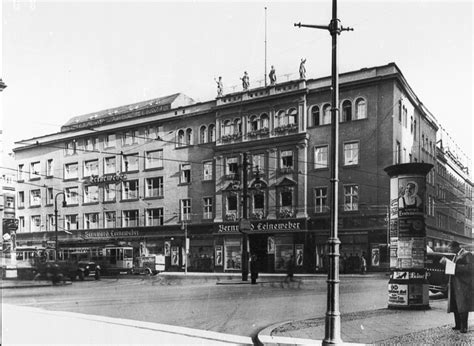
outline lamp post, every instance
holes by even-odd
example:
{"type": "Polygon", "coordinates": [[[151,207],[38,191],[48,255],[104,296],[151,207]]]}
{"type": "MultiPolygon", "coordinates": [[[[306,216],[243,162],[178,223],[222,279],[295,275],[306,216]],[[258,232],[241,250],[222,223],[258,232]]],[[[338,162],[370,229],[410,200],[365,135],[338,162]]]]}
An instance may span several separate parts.
{"type": "Polygon", "coordinates": [[[186,220],[183,220],[182,223],[182,229],[184,232],[184,249],[185,247],[184,261],[185,275],[187,275],[187,268],[188,244],[187,228],[187,224],[186,220]]]}
{"type": "Polygon", "coordinates": [[[339,247],[341,242],[338,237],[338,181],[339,170],[338,166],[339,148],[339,82],[337,58],[337,37],[343,31],[352,31],[352,28],[344,28],[337,17],[337,0],[332,0],[332,18],[329,25],[307,25],[299,23],[294,24],[294,26],[328,30],[332,38],[331,90],[332,91],[331,126],[331,180],[331,223],[330,236],[328,240],[330,265],[328,274],[327,309],[325,323],[325,337],[322,345],[342,344],[339,305],[339,247]]]}
{"type": "Polygon", "coordinates": [[[58,192],[55,196],[54,204],[55,208],[54,212],[55,214],[55,245],[56,259],[57,259],[59,254],[58,231],[58,215],[57,202],[57,198],[59,195],[63,195],[63,199],[62,206],[65,207],[67,206],[67,203],[65,199],[65,193],[63,192],[58,192]]]}

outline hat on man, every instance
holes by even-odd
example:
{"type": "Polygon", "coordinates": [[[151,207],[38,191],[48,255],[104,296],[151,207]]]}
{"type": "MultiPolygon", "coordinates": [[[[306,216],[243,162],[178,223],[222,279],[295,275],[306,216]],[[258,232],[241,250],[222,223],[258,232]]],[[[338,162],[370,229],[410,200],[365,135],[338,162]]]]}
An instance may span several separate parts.
{"type": "Polygon", "coordinates": [[[460,248],[460,243],[459,243],[456,241],[451,241],[449,247],[453,249],[460,248]]]}

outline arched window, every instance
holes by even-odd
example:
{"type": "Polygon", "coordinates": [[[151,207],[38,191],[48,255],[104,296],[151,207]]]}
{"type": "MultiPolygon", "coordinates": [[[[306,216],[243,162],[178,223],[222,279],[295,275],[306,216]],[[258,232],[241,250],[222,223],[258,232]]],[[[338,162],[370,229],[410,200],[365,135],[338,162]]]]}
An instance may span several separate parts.
{"type": "Polygon", "coordinates": [[[297,110],[294,108],[292,108],[288,110],[287,115],[288,117],[287,124],[297,124],[297,110]]]}
{"type": "Polygon", "coordinates": [[[185,134],[183,130],[179,130],[178,133],[178,138],[177,143],[178,147],[184,146],[185,141],[184,143],[185,134]]]}
{"type": "Polygon", "coordinates": [[[351,101],[347,100],[345,100],[342,104],[342,121],[344,122],[353,120],[352,119],[352,105],[351,101]]]}
{"type": "Polygon", "coordinates": [[[250,131],[257,131],[258,129],[258,119],[256,115],[254,115],[250,117],[250,131]]]}
{"type": "Polygon", "coordinates": [[[223,135],[231,135],[232,133],[232,124],[231,120],[225,120],[223,126],[223,135]]]}
{"type": "Polygon", "coordinates": [[[208,142],[211,142],[209,143],[215,142],[215,126],[214,124],[210,124],[208,130],[208,142]]]}
{"type": "Polygon", "coordinates": [[[363,119],[367,118],[367,108],[365,99],[359,98],[356,101],[356,119],[363,119]]]}
{"type": "Polygon", "coordinates": [[[188,128],[186,131],[186,145],[192,145],[192,129],[188,128]]]}
{"type": "Polygon", "coordinates": [[[283,126],[287,124],[286,121],[286,114],[284,110],[281,110],[277,112],[276,117],[276,126],[283,126]]]}
{"type": "Polygon", "coordinates": [[[241,134],[242,132],[242,126],[241,119],[235,119],[234,122],[234,132],[232,133],[237,134],[241,134]]]}
{"type": "Polygon", "coordinates": [[[268,129],[269,127],[269,118],[267,114],[265,113],[263,113],[260,117],[261,128],[264,129],[268,129]]]}
{"type": "Polygon", "coordinates": [[[311,122],[312,126],[319,126],[320,124],[320,110],[318,106],[314,106],[312,109],[311,114],[312,117],[311,122]]]}
{"type": "Polygon", "coordinates": [[[331,122],[331,105],[327,104],[323,106],[323,117],[321,125],[330,124],[331,122]]]}
{"type": "Polygon", "coordinates": [[[201,126],[200,131],[199,142],[202,143],[206,143],[207,139],[207,133],[206,126],[202,125],[204,126],[201,126]]]}

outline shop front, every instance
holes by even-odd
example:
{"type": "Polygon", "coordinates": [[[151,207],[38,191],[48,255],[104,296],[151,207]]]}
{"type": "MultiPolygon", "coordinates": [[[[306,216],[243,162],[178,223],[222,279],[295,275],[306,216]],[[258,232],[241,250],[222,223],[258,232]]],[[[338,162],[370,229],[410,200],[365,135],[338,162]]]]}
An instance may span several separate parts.
{"type": "MultiPolygon", "coordinates": [[[[286,219],[282,220],[250,221],[250,229],[247,233],[249,254],[249,258],[255,255],[259,271],[267,273],[284,272],[288,261],[292,258],[295,262],[296,272],[314,272],[314,251],[310,251],[314,246],[314,237],[307,232],[307,219],[286,219]]],[[[240,231],[238,222],[215,223],[215,272],[238,272],[242,270],[242,247],[243,235],[240,231]]]]}

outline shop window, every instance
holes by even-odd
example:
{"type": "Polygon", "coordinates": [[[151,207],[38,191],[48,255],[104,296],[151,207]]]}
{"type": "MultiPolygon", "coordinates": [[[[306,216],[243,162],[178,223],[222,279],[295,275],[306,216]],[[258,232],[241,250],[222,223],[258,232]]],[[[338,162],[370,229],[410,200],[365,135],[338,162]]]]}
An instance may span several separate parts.
{"type": "Polygon", "coordinates": [[[226,240],[224,247],[224,253],[225,257],[224,262],[224,270],[241,270],[241,240],[226,240]]]}
{"type": "Polygon", "coordinates": [[[294,248],[292,240],[284,238],[278,239],[277,237],[275,244],[275,271],[285,271],[287,267],[287,263],[291,260],[292,256],[294,256],[294,248]]]}

